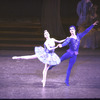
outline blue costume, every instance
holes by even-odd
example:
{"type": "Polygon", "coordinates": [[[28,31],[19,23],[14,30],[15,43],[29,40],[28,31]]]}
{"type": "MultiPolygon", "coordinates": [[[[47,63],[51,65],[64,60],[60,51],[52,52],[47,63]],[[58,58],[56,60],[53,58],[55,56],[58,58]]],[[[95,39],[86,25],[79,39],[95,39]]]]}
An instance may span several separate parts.
{"type": "MultiPolygon", "coordinates": [[[[84,32],[80,33],[77,34],[77,38],[75,39],[70,37],[66,38],[65,42],[62,43],[62,47],[67,46],[65,45],[69,45],[69,48],[66,53],[62,55],[60,59],[61,59],[61,62],[69,58],[70,58],[69,61],[68,69],[67,70],[66,74],[66,78],[65,82],[68,87],[69,85],[69,78],[71,71],[71,70],[73,66],[76,61],[77,56],[78,54],[80,43],[81,38],[85,36],[94,26],[95,25],[91,25],[91,26],[87,28],[84,32]]],[[[49,70],[53,67],[55,66],[50,66],[49,70]]]]}
{"type": "Polygon", "coordinates": [[[44,49],[42,46],[36,47],[35,48],[35,53],[40,61],[45,64],[52,65],[56,65],[60,63],[61,61],[57,54],[55,52],[54,54],[54,49],[52,50],[48,50],[46,46],[45,47],[45,42],[44,45],[44,49]]]}

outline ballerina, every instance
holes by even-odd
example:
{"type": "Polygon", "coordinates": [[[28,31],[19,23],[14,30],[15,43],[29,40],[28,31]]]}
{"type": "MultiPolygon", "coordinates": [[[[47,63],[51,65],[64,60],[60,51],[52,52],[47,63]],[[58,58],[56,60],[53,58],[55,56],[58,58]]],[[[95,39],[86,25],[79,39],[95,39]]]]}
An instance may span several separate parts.
{"type": "Polygon", "coordinates": [[[33,55],[17,56],[13,56],[12,59],[34,59],[38,58],[41,62],[45,64],[45,66],[43,70],[43,78],[41,82],[43,83],[43,87],[45,87],[46,82],[47,72],[51,64],[52,65],[56,65],[60,63],[61,62],[59,56],[54,52],[55,50],[58,46],[59,45],[55,46],[55,43],[61,43],[65,41],[65,39],[61,40],[57,40],[54,38],[50,38],[50,35],[48,31],[46,30],[44,30],[44,36],[46,39],[46,41],[44,43],[44,47],[40,46],[36,46],[34,50],[35,52],[35,54],[33,55]]]}

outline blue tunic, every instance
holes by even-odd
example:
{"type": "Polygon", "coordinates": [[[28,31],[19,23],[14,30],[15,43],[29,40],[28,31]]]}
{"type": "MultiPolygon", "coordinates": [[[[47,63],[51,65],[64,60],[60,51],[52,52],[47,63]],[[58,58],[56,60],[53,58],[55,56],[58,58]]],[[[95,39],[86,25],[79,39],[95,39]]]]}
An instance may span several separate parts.
{"type": "Polygon", "coordinates": [[[80,43],[81,38],[85,36],[94,26],[95,25],[91,25],[91,26],[87,28],[84,32],[80,33],[77,33],[77,39],[72,38],[68,37],[62,45],[62,47],[63,47],[67,45],[69,45],[69,48],[70,49],[66,50],[72,54],[78,54],[80,43]]]}
{"type": "Polygon", "coordinates": [[[65,45],[69,45],[69,48],[66,53],[62,55],[60,59],[61,59],[61,62],[69,58],[70,58],[68,68],[66,74],[66,78],[65,82],[68,87],[69,85],[69,78],[71,71],[71,70],[73,66],[76,61],[77,55],[79,50],[80,42],[81,38],[85,36],[94,26],[95,25],[91,25],[91,26],[87,28],[84,32],[80,33],[77,34],[77,38],[76,39],[72,38],[70,38],[70,37],[66,39],[64,43],[63,42],[62,47],[67,46],[65,45]]]}

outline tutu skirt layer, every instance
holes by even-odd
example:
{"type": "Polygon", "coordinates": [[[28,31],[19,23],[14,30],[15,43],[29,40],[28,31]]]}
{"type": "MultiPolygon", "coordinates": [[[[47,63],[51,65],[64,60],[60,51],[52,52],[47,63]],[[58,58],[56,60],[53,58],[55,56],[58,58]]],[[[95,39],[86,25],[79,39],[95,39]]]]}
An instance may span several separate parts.
{"type": "Polygon", "coordinates": [[[45,64],[54,65],[56,65],[60,63],[61,61],[57,54],[53,52],[51,53],[47,53],[43,47],[41,46],[37,47],[35,47],[35,53],[39,60],[45,64]]]}

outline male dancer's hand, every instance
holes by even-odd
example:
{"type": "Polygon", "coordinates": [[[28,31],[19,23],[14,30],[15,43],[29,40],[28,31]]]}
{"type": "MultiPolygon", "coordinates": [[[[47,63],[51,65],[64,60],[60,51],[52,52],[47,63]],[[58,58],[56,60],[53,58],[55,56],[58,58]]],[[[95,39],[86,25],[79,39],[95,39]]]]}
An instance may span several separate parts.
{"type": "Polygon", "coordinates": [[[95,25],[96,25],[100,22],[98,21],[96,21],[92,24],[95,25]]]}

